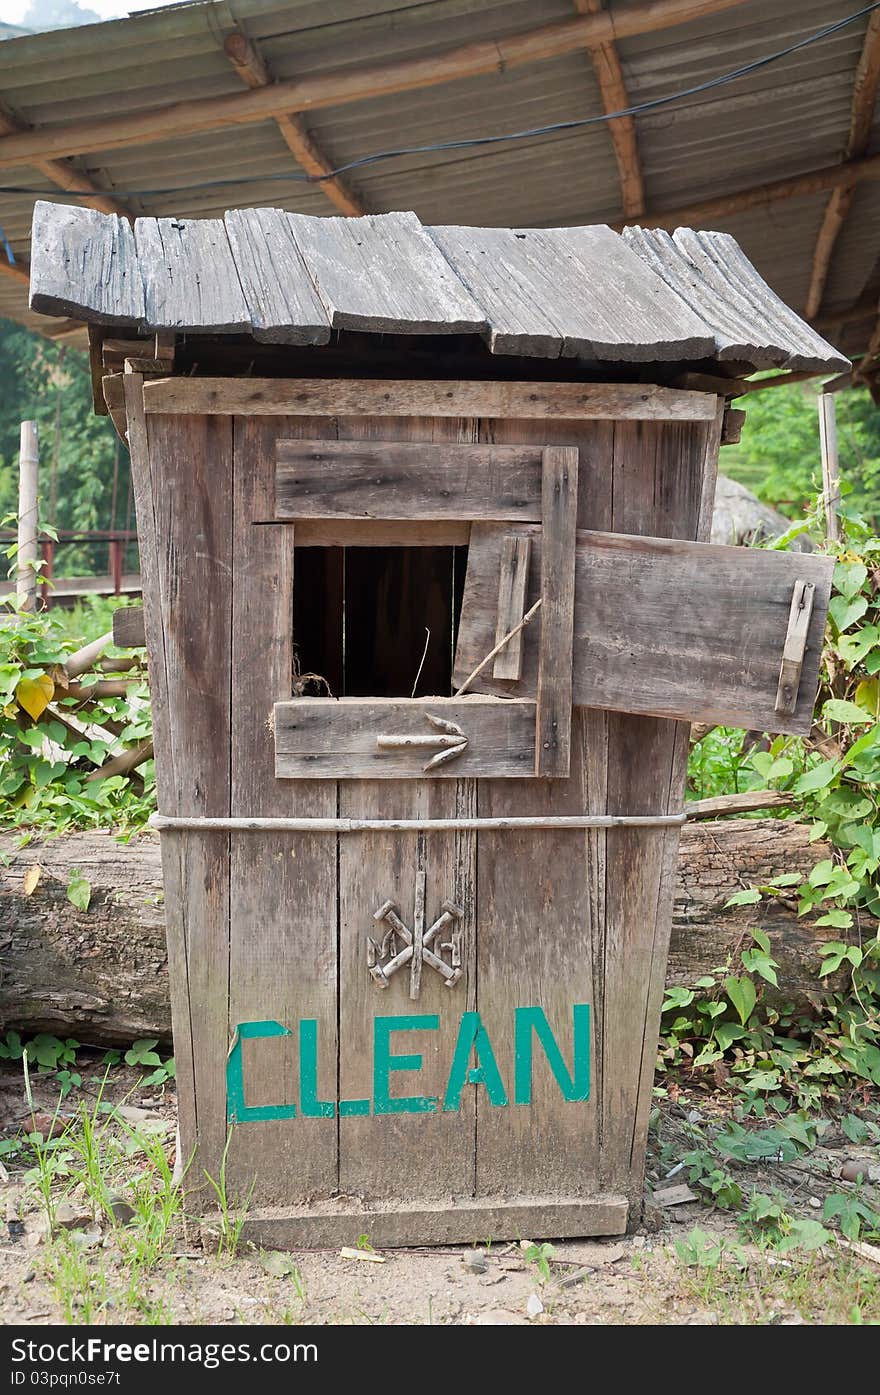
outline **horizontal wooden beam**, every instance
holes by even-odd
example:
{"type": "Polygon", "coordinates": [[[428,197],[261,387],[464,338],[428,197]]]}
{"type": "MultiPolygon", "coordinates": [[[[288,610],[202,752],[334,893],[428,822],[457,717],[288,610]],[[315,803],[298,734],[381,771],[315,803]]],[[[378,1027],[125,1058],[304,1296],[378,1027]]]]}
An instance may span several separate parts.
{"type": "Polygon", "coordinates": [[[351,65],[327,73],[280,82],[249,91],[158,106],[144,111],[83,120],[0,137],[0,168],[7,169],[47,159],[118,148],[258,122],[290,113],[335,106],[434,86],[566,55],[582,48],[669,28],[742,5],[746,0],[645,0],[637,4],[575,17],[511,35],[474,42],[429,55],[370,66],[351,65]]]}
{"type": "Polygon", "coordinates": [[[822,373],[811,370],[796,370],[761,379],[743,381],[736,397],[772,388],[780,387],[806,380],[822,377],[822,373]]]}
{"type": "Polygon", "coordinates": [[[637,218],[627,218],[615,226],[621,227],[635,223],[672,230],[679,226],[698,226],[755,208],[769,206],[791,198],[830,191],[839,188],[850,188],[862,182],[880,178],[880,154],[826,167],[806,174],[768,182],[730,194],[678,206],[672,209],[648,212],[637,218]]]}
{"type": "MultiPolygon", "coordinates": [[[[625,217],[639,217],[645,208],[645,189],[634,118],[628,115],[608,122],[608,131],[614,151],[620,179],[622,208],[625,217]]],[[[604,112],[609,113],[624,110],[630,105],[621,64],[616,46],[612,41],[590,46],[589,51],[601,98],[604,112]]],[[[605,8],[605,0],[574,0],[575,8],[582,14],[598,14],[605,8]]]]}
{"type": "Polygon", "coordinates": [[[17,258],[15,263],[10,262],[4,252],[0,250],[0,274],[29,287],[30,280],[28,263],[23,258],[17,258]]]}
{"type": "Polygon", "coordinates": [[[274,703],[275,770],[276,778],[337,779],[423,779],[426,773],[433,778],[527,778],[533,774],[536,713],[535,702],[470,696],[461,698],[400,699],[300,698],[274,703]]]}
{"type": "MultiPolygon", "coordinates": [[[[101,211],[131,217],[126,208],[99,188],[88,175],[76,169],[66,161],[53,159],[34,161],[34,167],[61,190],[82,196],[84,202],[101,211]]],[[[9,112],[0,107],[0,138],[29,130],[9,112]]]]}
{"type": "Polygon", "coordinates": [[[862,294],[858,299],[845,308],[827,312],[815,317],[813,324],[818,331],[823,333],[860,320],[872,318],[877,314],[877,300],[876,295],[868,295],[862,294]]]}
{"type": "MultiPolygon", "coordinates": [[[[850,125],[845,157],[849,161],[863,156],[868,149],[880,78],[880,11],[875,11],[869,18],[854,81],[850,125]]],[[[813,318],[819,311],[830,271],[833,250],[854,198],[855,186],[835,188],[827,204],[815,246],[805,310],[806,318],[813,318]]]]}
{"type": "Polygon", "coordinates": [[[535,446],[461,444],[453,447],[439,444],[281,439],[276,445],[275,519],[298,521],[302,519],[363,521],[374,520],[506,520],[540,521],[542,489],[541,451],[535,446]]]}
{"type": "MultiPolygon", "coordinates": [[[[347,216],[359,216],[367,211],[340,178],[328,178],[332,167],[318,147],[298,115],[288,114],[275,117],[279,132],[300,166],[308,174],[320,180],[318,187],[333,205],[347,216]]],[[[224,49],[230,61],[244,83],[252,90],[272,86],[273,78],[265,61],[256,46],[240,31],[233,31],[225,40],[224,49]]]]}
{"type": "Polygon", "coordinates": [[[506,417],[520,419],[614,419],[714,421],[718,399],[713,394],[683,391],[644,384],[611,384],[330,379],[302,380],[172,377],[143,384],[145,412],[155,414],[363,416],[506,417]]]}

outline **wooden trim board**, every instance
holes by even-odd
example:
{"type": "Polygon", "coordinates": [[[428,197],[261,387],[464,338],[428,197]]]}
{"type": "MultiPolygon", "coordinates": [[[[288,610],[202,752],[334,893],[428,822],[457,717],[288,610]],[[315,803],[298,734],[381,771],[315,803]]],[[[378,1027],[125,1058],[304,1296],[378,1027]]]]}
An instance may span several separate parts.
{"type": "Polygon", "coordinates": [[[460,698],[386,699],[356,698],[300,698],[274,704],[275,768],[276,778],[345,779],[423,779],[429,777],[459,779],[476,776],[523,777],[533,773],[535,730],[535,702],[468,696],[460,698]]]}
{"type": "Polygon", "coordinates": [[[504,520],[541,521],[541,452],[534,446],[507,446],[310,440],[280,440],[276,448],[275,517],[280,520],[326,519],[337,520],[504,520]]]}
{"type": "Polygon", "coordinates": [[[517,1202],[494,1197],[419,1203],[409,1199],[397,1203],[398,1209],[376,1209],[340,1204],[332,1209],[248,1211],[241,1234],[244,1241],[270,1248],[336,1248],[342,1245],[356,1245],[359,1235],[368,1234],[372,1245],[378,1249],[412,1245],[483,1244],[487,1241],[566,1238],[625,1234],[629,1209],[627,1198],[617,1195],[602,1195],[591,1198],[525,1198],[517,1202]]]}
{"type": "Polygon", "coordinates": [[[549,446],[543,451],[542,480],[541,614],[540,619],[538,669],[536,692],[535,775],[539,777],[568,777],[570,764],[574,610],[575,606],[576,527],[578,494],[578,449],[570,447],[549,446]]]}
{"type": "Polygon", "coordinates": [[[461,417],[608,419],[714,421],[717,405],[716,395],[640,384],[341,379],[287,380],[283,379],[171,377],[144,383],[144,409],[147,414],[233,415],[461,417]]]}

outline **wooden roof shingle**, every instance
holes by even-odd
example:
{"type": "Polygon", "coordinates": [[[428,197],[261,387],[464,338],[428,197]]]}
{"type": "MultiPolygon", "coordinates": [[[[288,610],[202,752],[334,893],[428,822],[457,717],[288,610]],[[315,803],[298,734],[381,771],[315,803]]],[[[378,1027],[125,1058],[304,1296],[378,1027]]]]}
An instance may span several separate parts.
{"type": "Polygon", "coordinates": [[[315,217],[269,209],[230,211],[223,220],[138,219],[134,230],[116,215],[39,201],[34,210],[30,308],[40,313],[132,328],[200,333],[249,333],[263,342],[315,344],[327,341],[333,329],[420,335],[479,333],[493,353],[551,358],[570,355],[589,362],[689,362],[732,359],[755,368],[778,366],[822,372],[847,369],[850,363],[776,296],[729,235],[680,229],[674,234],[630,228],[621,236],[605,225],[546,229],[423,227],[414,213],[392,213],[354,218],[315,217]]]}

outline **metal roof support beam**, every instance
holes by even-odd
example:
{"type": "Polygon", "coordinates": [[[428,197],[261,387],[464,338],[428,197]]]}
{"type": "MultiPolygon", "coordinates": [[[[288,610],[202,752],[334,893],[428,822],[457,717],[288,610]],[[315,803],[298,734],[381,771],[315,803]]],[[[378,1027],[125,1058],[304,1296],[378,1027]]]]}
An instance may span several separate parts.
{"type": "Polygon", "coordinates": [[[746,0],[644,0],[640,3],[580,16],[511,35],[474,42],[435,54],[368,67],[354,64],[323,74],[275,83],[249,91],[187,101],[137,112],[84,120],[0,137],[0,170],[31,164],[37,160],[124,147],[263,121],[275,117],[429,87],[546,60],[634,35],[655,32],[739,6],[746,0]]]}
{"type": "MultiPolygon", "coordinates": [[[[77,170],[66,161],[52,159],[34,160],[34,167],[61,190],[84,196],[85,202],[105,213],[115,213],[127,217],[131,216],[125,208],[99,189],[87,175],[77,170]]],[[[0,136],[25,132],[29,129],[16,120],[8,111],[0,109],[0,136]]]]}
{"type": "MultiPolygon", "coordinates": [[[[294,112],[284,115],[276,115],[274,119],[281,135],[297,162],[305,172],[320,179],[319,188],[339,211],[348,216],[359,216],[367,211],[340,178],[326,178],[332,167],[312,139],[299,115],[294,112]]],[[[240,31],[233,31],[226,39],[224,45],[225,53],[244,83],[253,90],[272,86],[273,79],[265,61],[254,44],[240,31]]]]}
{"type": "MultiPolygon", "coordinates": [[[[846,160],[856,159],[864,155],[868,147],[880,79],[880,10],[870,15],[854,81],[850,128],[846,150],[846,160]]],[[[814,251],[810,283],[805,308],[805,318],[812,319],[819,313],[831,265],[833,250],[854,198],[856,185],[838,187],[833,191],[826,207],[814,251]]]]}
{"type": "MultiPolygon", "coordinates": [[[[638,218],[644,211],[646,199],[642,167],[638,149],[634,117],[621,117],[607,123],[619,172],[623,213],[626,218],[638,218]]],[[[618,52],[613,42],[605,42],[588,48],[606,113],[623,110],[630,105],[618,52]]],[[[575,8],[582,14],[597,14],[604,9],[605,0],[574,0],[575,8]]]]}

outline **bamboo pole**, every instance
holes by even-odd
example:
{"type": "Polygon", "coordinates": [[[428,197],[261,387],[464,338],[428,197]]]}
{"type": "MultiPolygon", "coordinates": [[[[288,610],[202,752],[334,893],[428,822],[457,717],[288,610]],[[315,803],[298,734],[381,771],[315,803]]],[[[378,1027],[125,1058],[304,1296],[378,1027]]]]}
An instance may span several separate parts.
{"type": "Polygon", "coordinates": [[[17,575],[16,590],[21,609],[35,610],[37,595],[38,517],[38,478],[39,456],[37,429],[35,421],[21,422],[20,435],[18,528],[17,575]]]}
{"type": "Polygon", "coordinates": [[[256,124],[277,116],[320,109],[432,87],[485,74],[504,73],[517,66],[551,60],[581,49],[686,24],[742,5],[745,0],[643,0],[639,4],[618,5],[595,14],[579,15],[513,34],[472,41],[443,51],[375,65],[352,63],[333,71],[304,75],[251,90],[157,105],[150,109],[106,115],[0,136],[0,169],[34,165],[36,161],[184,137],[237,125],[256,124]]]}
{"type": "Polygon", "coordinates": [[[838,541],[840,537],[839,508],[840,498],[838,444],[836,421],[836,404],[834,395],[822,392],[818,398],[819,422],[823,480],[823,501],[825,517],[826,536],[831,541],[838,541]]]}

